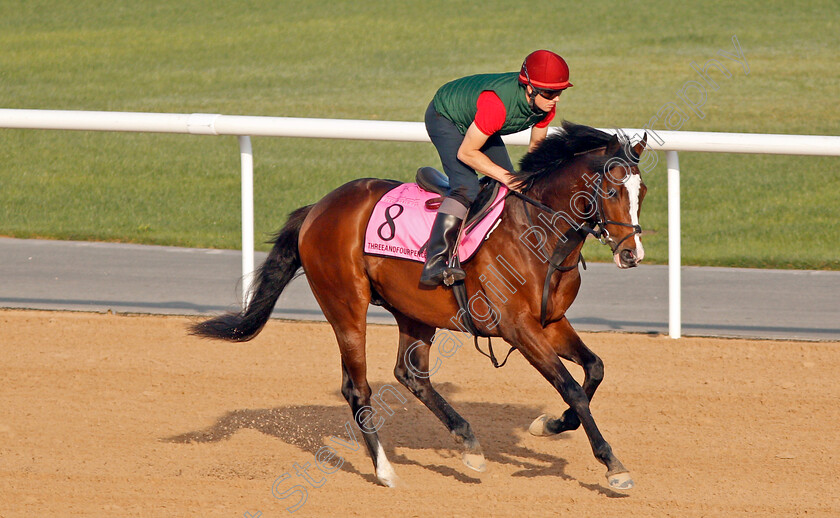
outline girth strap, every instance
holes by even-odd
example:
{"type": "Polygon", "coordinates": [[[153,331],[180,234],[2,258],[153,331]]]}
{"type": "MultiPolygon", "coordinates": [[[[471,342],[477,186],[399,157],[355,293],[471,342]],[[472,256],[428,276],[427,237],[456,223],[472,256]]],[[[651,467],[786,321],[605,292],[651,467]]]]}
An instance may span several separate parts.
{"type": "MultiPolygon", "coordinates": [[[[483,336],[476,328],[469,309],[469,300],[464,281],[456,281],[451,286],[453,294],[460,309],[464,311],[461,321],[462,324],[467,331],[475,337],[483,336]]],[[[460,267],[460,263],[458,260],[455,266],[460,267]]]]}

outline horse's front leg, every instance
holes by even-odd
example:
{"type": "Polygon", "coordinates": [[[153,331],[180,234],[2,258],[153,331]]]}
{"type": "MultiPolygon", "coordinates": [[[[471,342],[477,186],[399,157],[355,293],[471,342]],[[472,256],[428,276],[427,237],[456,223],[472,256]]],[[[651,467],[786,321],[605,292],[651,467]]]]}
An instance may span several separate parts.
{"type": "MultiPolygon", "coordinates": [[[[556,353],[562,358],[573,362],[581,366],[584,372],[583,390],[590,403],[604,376],[604,368],[602,360],[585,345],[566,318],[551,324],[554,333],[562,336],[562,341],[554,344],[556,353]]],[[[544,414],[535,419],[528,431],[535,436],[547,436],[554,435],[567,431],[577,429],[581,424],[576,412],[570,407],[558,418],[552,415],[544,414]]]]}
{"type": "Polygon", "coordinates": [[[590,401],[585,392],[562,363],[557,353],[555,344],[565,342],[568,337],[564,334],[562,326],[552,326],[542,329],[537,322],[531,321],[517,328],[516,333],[512,338],[521,353],[558,391],[563,399],[576,414],[588,437],[594,456],[607,467],[607,477],[610,487],[621,490],[631,489],[634,485],[628,471],[617,458],[599,430],[590,411],[590,401]]]}

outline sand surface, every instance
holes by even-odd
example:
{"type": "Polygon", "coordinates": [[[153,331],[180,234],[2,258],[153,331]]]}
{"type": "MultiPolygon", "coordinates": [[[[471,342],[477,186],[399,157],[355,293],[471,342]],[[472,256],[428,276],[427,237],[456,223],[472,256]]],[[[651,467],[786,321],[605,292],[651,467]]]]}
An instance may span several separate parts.
{"type": "Polygon", "coordinates": [[[364,446],[353,448],[345,425],[352,417],[339,391],[340,365],[334,338],[328,324],[271,321],[253,342],[238,344],[202,340],[186,335],[191,318],[0,310],[0,517],[35,516],[290,516],[289,507],[299,506],[294,516],[577,516],[840,516],[840,344],[691,338],[601,333],[581,335],[606,364],[606,377],[591,406],[602,432],[635,479],[636,488],[625,495],[611,491],[581,429],[551,438],[532,437],[526,429],[538,414],[565,410],[560,395],[517,354],[499,371],[469,346],[446,359],[431,380],[473,427],[487,456],[488,472],[478,474],[461,464],[460,450],[437,419],[392,378],[398,331],[389,325],[368,328],[369,379],[375,392],[386,383],[399,388],[406,402],[389,397],[392,409],[379,435],[402,484],[396,490],[378,486],[364,446]],[[315,453],[329,444],[344,461],[337,471],[325,474],[316,467],[315,453]],[[294,472],[308,463],[309,482],[294,472]]]}

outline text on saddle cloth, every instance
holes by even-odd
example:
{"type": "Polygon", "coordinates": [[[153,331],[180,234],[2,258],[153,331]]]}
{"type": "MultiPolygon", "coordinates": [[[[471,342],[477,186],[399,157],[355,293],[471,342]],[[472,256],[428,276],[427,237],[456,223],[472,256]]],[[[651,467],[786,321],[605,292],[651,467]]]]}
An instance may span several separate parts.
{"type": "MultiPolygon", "coordinates": [[[[420,250],[428,240],[431,228],[437,213],[436,209],[427,207],[426,202],[440,195],[420,189],[415,183],[404,183],[384,195],[375,206],[367,226],[365,238],[364,253],[372,255],[407,259],[421,262],[425,262],[425,249],[420,250]]],[[[505,203],[504,198],[508,191],[506,187],[501,185],[496,196],[491,204],[492,210],[487,216],[473,225],[462,239],[458,249],[459,260],[464,263],[472,257],[500,219],[505,203]]]]}

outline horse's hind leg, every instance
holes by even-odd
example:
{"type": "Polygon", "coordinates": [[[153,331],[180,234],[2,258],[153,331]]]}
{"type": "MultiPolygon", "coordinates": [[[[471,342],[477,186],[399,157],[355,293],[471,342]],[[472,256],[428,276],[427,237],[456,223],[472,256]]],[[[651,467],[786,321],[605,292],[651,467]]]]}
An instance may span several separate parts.
{"type": "MultiPolygon", "coordinates": [[[[604,372],[602,360],[585,345],[566,319],[554,324],[563,330],[563,340],[555,346],[555,350],[559,356],[580,365],[584,371],[584,380],[582,388],[590,403],[603,378],[604,372]]],[[[570,407],[558,418],[545,414],[538,417],[531,425],[529,430],[533,435],[542,436],[559,434],[565,431],[577,429],[580,425],[580,421],[574,409],[570,407]]]]}
{"type": "MultiPolygon", "coordinates": [[[[321,272],[312,267],[307,275],[312,290],[329,323],[333,328],[340,350],[342,362],[342,382],[341,391],[350,406],[355,421],[361,431],[374,465],[377,478],[386,487],[394,487],[397,482],[397,476],[386,455],[378,437],[376,422],[370,419],[371,399],[371,389],[366,378],[366,320],[367,308],[370,297],[369,286],[366,282],[354,281],[352,287],[342,283],[340,275],[321,272]]],[[[345,273],[345,278],[356,279],[366,279],[361,275],[353,276],[345,273]]]]}
{"type": "Polygon", "coordinates": [[[400,335],[399,348],[394,374],[398,381],[403,385],[440,419],[449,431],[464,448],[462,459],[467,466],[481,473],[486,470],[486,463],[480,445],[467,421],[453,409],[449,403],[435,390],[430,381],[429,353],[435,328],[410,319],[401,314],[394,312],[399,328],[400,335]]]}
{"type": "Polygon", "coordinates": [[[371,390],[364,373],[364,365],[360,374],[358,362],[352,361],[350,368],[342,358],[342,371],[343,375],[341,391],[350,406],[356,423],[361,431],[370,455],[373,461],[377,478],[383,486],[394,487],[397,483],[398,479],[394,470],[387,458],[376,431],[369,431],[372,425],[364,420],[368,417],[362,410],[371,408],[371,390]]]}

